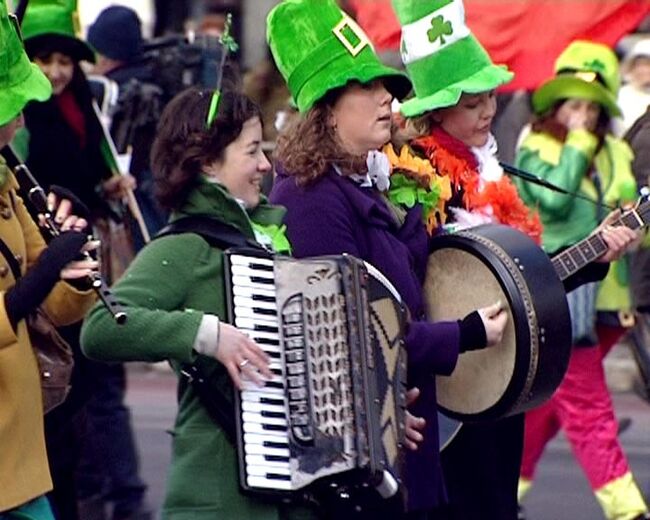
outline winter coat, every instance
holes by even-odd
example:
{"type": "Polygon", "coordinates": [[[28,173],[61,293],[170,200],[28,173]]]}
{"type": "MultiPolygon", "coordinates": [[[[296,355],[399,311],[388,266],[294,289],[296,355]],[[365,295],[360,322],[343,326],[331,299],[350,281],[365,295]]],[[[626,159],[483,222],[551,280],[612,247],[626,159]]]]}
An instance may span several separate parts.
{"type": "Polygon", "coordinates": [[[412,318],[405,341],[409,367],[409,385],[418,387],[422,393],[411,410],[413,414],[427,419],[424,440],[417,452],[407,452],[406,457],[406,486],[410,510],[430,509],[446,501],[438,451],[438,431],[436,411],[436,392],[434,374],[450,374],[454,369],[459,351],[459,327],[457,322],[438,322],[434,324],[426,321],[422,287],[428,254],[428,237],[422,221],[420,206],[408,211],[404,224],[400,226],[388,208],[384,198],[373,187],[365,188],[331,170],[311,185],[299,187],[292,176],[284,174],[281,167],[269,199],[288,208],[285,221],[294,256],[301,257],[348,253],[371,263],[388,278],[400,294],[412,318]]]}
{"type": "MultiPolygon", "coordinates": [[[[212,247],[197,234],[184,233],[155,239],[143,249],[114,288],[115,295],[125,306],[129,314],[127,324],[117,326],[103,307],[97,305],[85,320],[82,332],[82,348],[89,357],[107,361],[153,361],[170,360],[177,371],[180,364],[194,361],[200,356],[202,363],[211,365],[212,379],[219,396],[231,404],[233,387],[224,365],[196,353],[193,347],[203,316],[207,313],[226,320],[226,296],[224,282],[224,255],[222,250],[212,247]]],[[[246,496],[239,489],[236,451],[221,429],[208,415],[191,385],[180,383],[178,395],[179,403],[173,431],[172,456],[162,517],[169,520],[213,520],[217,518],[249,518],[262,519],[297,518],[297,508],[280,507],[246,496]]],[[[262,224],[280,224],[283,213],[282,209],[263,203],[248,213],[220,186],[201,179],[182,207],[172,215],[171,220],[192,215],[204,215],[234,226],[248,238],[255,239],[251,221],[262,224]]]]}
{"type": "MultiPolygon", "coordinates": [[[[0,342],[0,513],[12,509],[46,493],[52,489],[44,436],[43,409],[39,373],[24,320],[18,322],[16,330],[11,325],[5,307],[4,293],[16,283],[6,258],[0,254],[0,342]]],[[[15,191],[18,185],[11,175],[4,188],[0,189],[0,237],[14,254],[20,265],[23,274],[32,266],[46,246],[38,229],[15,191]]],[[[42,307],[56,325],[68,325],[81,319],[95,300],[92,291],[80,292],[67,283],[59,282],[50,293],[42,307]]],[[[2,160],[0,168],[5,168],[2,160]]]]}

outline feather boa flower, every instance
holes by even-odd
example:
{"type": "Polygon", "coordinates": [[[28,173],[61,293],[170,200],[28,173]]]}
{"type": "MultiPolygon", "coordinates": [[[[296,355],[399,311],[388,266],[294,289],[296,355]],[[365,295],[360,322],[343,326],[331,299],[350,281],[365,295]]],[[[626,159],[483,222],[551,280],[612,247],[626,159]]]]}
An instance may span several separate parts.
{"type": "Polygon", "coordinates": [[[437,141],[432,135],[417,139],[413,144],[425,154],[433,168],[442,174],[449,176],[455,191],[462,190],[463,194],[462,202],[465,210],[487,216],[494,222],[510,226],[526,234],[534,240],[537,244],[541,244],[542,225],[538,213],[530,210],[522,201],[514,185],[508,177],[503,176],[497,180],[489,181],[481,180],[478,169],[470,164],[468,160],[448,150],[437,141]]]}
{"type": "Polygon", "coordinates": [[[444,210],[445,203],[451,198],[451,186],[449,177],[439,175],[428,160],[415,156],[407,145],[403,145],[398,156],[391,144],[387,144],[383,151],[389,159],[391,167],[391,179],[388,197],[392,203],[411,208],[417,203],[422,206],[423,218],[430,235],[438,225],[445,222],[446,216],[444,210]]]}

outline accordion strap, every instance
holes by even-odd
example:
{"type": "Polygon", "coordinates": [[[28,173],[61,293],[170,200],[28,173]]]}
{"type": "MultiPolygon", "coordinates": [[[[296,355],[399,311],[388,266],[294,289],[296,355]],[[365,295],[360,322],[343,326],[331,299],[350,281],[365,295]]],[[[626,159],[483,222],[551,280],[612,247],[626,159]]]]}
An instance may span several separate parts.
{"type": "MultiPolygon", "coordinates": [[[[229,441],[236,446],[236,428],[233,410],[233,402],[218,395],[212,383],[211,370],[199,359],[193,363],[186,363],[181,365],[180,370],[183,382],[191,384],[199,400],[211,418],[224,432],[229,441]]],[[[242,247],[260,249],[265,250],[262,246],[253,240],[248,238],[235,227],[210,217],[197,215],[197,216],[184,217],[172,222],[159,231],[155,238],[178,234],[191,233],[199,235],[211,246],[223,250],[233,247],[242,247]]]]}
{"type": "Polygon", "coordinates": [[[233,226],[207,216],[195,215],[181,218],[172,222],[159,231],[155,238],[176,234],[189,233],[193,233],[200,236],[213,247],[225,250],[231,247],[246,247],[264,250],[263,246],[252,239],[246,237],[243,233],[233,226]]]}

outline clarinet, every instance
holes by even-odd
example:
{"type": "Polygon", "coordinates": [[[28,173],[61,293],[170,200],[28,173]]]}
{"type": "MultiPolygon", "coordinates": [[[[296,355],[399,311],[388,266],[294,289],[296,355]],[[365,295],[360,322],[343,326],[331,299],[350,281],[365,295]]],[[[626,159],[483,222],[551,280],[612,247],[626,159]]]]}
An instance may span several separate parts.
{"type": "MultiPolygon", "coordinates": [[[[53,238],[60,234],[59,226],[55,223],[47,206],[47,196],[26,165],[21,162],[9,145],[2,150],[2,154],[13,171],[25,191],[30,202],[35,207],[36,211],[44,217],[45,227],[53,238]]],[[[93,272],[89,277],[92,288],[96,293],[117,324],[124,324],[127,319],[127,315],[99,273],[93,272]]],[[[85,259],[93,260],[89,252],[83,252],[85,259]]]]}

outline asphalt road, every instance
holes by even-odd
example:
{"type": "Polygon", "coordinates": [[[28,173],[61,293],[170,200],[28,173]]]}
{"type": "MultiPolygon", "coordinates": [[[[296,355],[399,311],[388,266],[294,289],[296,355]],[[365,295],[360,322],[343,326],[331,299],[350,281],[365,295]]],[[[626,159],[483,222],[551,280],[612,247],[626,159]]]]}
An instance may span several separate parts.
{"type": "MultiPolygon", "coordinates": [[[[129,381],[128,403],[131,407],[138,445],[140,450],[142,475],[149,486],[149,501],[158,511],[163,501],[165,477],[170,458],[170,437],[167,432],[172,426],[176,408],[175,379],[171,373],[138,370],[130,370],[129,381]]],[[[550,443],[539,467],[536,482],[524,503],[528,520],[596,520],[604,518],[583,474],[575,461],[566,441],[561,436],[550,443]]],[[[637,481],[645,493],[650,498],[650,406],[631,393],[618,393],[614,397],[618,417],[630,417],[632,425],[620,436],[637,481]]]]}

